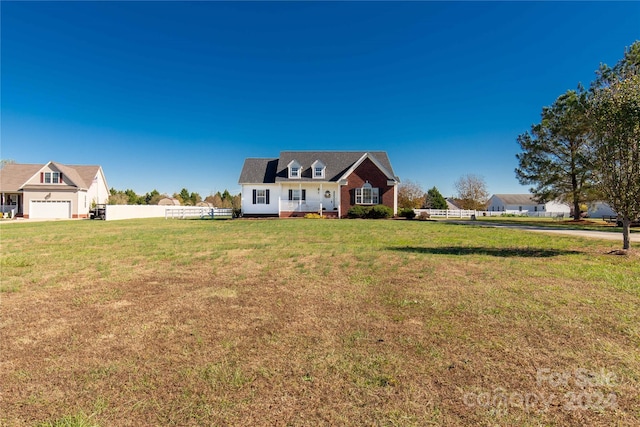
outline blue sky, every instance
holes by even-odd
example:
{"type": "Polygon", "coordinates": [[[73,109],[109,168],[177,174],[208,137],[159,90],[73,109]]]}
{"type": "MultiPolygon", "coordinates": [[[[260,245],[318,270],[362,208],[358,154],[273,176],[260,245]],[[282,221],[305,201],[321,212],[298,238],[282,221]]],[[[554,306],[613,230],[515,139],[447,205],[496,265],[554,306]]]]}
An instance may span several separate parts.
{"type": "Polygon", "coordinates": [[[386,150],[399,178],[419,183],[425,190],[436,185],[446,197],[454,194],[454,182],[465,173],[483,175],[491,193],[527,192],[515,179],[517,136],[539,120],[541,109],[567,90],[590,84],[601,61],[613,65],[640,35],[640,2],[126,2],[1,2],[1,30],[1,158],[26,163],[102,164],[109,186],[142,194],[155,189],[169,195],[185,187],[204,196],[217,191],[239,192],[238,178],[245,157],[277,157],[281,150],[386,150]]]}

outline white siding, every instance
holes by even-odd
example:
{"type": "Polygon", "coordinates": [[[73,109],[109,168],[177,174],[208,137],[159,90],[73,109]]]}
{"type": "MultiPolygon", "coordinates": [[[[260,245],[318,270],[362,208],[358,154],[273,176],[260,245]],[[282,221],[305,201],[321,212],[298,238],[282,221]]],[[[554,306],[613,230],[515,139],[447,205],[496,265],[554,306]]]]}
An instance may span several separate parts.
{"type": "Polygon", "coordinates": [[[589,217],[594,218],[601,218],[604,216],[616,216],[616,214],[611,207],[607,204],[603,202],[596,202],[591,204],[588,209],[588,213],[589,217]]]}
{"type": "Polygon", "coordinates": [[[242,209],[243,214],[252,215],[279,215],[279,208],[280,186],[275,184],[271,185],[261,184],[243,184],[242,187],[241,197],[242,209]],[[259,189],[269,190],[270,194],[269,200],[269,204],[253,204],[253,190],[257,190],[259,189]]]}
{"type": "Polygon", "coordinates": [[[98,171],[96,176],[90,184],[87,194],[89,207],[93,201],[98,204],[106,204],[109,197],[109,192],[101,167],[98,171]]]}
{"type": "Polygon", "coordinates": [[[571,208],[566,204],[555,201],[552,201],[545,204],[545,208],[547,212],[562,213],[569,213],[571,212],[571,208]]]}

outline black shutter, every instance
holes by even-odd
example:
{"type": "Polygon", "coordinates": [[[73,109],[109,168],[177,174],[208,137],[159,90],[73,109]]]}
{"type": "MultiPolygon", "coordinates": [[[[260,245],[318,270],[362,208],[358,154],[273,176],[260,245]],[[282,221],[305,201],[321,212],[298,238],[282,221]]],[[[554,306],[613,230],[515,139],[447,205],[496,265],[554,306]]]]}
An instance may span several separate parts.
{"type": "Polygon", "coordinates": [[[304,201],[306,201],[306,189],[302,189],[302,195],[301,199],[304,201]]]}
{"type": "Polygon", "coordinates": [[[266,194],[266,204],[270,204],[270,190],[268,189],[265,190],[266,194]]]}
{"type": "Polygon", "coordinates": [[[253,191],[253,204],[256,204],[257,195],[257,191],[255,188],[253,191]]]}
{"type": "Polygon", "coordinates": [[[288,199],[289,201],[293,200],[293,191],[294,190],[290,189],[288,191],[288,199]]]}

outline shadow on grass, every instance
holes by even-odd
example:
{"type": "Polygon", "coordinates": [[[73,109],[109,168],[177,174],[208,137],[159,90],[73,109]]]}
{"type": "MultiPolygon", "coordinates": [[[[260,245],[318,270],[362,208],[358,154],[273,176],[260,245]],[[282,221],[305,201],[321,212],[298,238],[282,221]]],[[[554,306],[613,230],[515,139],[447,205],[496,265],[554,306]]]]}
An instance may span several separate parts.
{"type": "Polygon", "coordinates": [[[393,251],[440,255],[485,255],[499,257],[543,258],[564,255],[580,254],[582,252],[570,250],[562,250],[543,248],[534,248],[530,247],[520,248],[481,247],[467,246],[423,247],[408,246],[404,247],[389,247],[388,249],[393,251]]]}

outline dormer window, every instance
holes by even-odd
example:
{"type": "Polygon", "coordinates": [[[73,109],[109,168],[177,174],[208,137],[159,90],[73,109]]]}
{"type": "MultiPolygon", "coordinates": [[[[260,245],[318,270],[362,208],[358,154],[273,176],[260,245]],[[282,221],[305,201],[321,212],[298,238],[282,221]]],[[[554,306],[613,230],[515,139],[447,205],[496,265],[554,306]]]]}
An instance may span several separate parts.
{"type": "Polygon", "coordinates": [[[312,164],[312,175],[314,179],[321,179],[325,178],[325,171],[326,167],[325,166],[321,161],[317,160],[312,164]]]}
{"type": "Polygon", "coordinates": [[[297,161],[293,160],[293,161],[289,163],[288,167],[289,171],[289,178],[292,179],[299,179],[301,176],[301,172],[302,168],[301,166],[297,161]]]}
{"type": "Polygon", "coordinates": [[[41,183],[50,184],[59,184],[63,182],[62,179],[62,173],[58,172],[41,172],[40,181],[41,183]]]}

